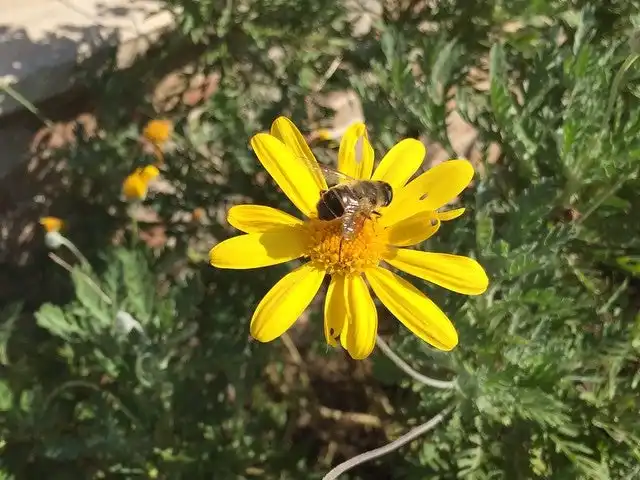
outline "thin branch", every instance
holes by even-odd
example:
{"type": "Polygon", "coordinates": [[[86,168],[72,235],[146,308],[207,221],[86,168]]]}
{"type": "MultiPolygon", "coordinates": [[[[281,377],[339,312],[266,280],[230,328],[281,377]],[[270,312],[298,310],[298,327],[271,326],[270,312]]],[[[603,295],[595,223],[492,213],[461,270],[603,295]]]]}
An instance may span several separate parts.
{"type": "Polygon", "coordinates": [[[333,409],[325,406],[320,406],[319,409],[320,416],[327,419],[332,419],[336,421],[344,421],[369,427],[376,428],[381,428],[382,423],[379,417],[368,413],[354,412],[350,412],[333,409]]]}
{"type": "Polygon", "coordinates": [[[385,342],[380,336],[376,336],[376,342],[379,349],[398,367],[415,380],[425,385],[440,389],[451,389],[455,388],[457,383],[456,380],[446,381],[434,379],[424,375],[418,372],[410,366],[392,350],[386,342],[385,342]]]}
{"type": "Polygon", "coordinates": [[[282,340],[292,359],[295,364],[299,366],[303,365],[303,360],[299,351],[295,345],[289,334],[286,332],[281,336],[281,340],[282,340]]]}
{"type": "Polygon", "coordinates": [[[312,89],[313,93],[317,93],[321,91],[324,87],[328,81],[335,73],[340,66],[342,62],[342,56],[337,56],[332,62],[329,67],[325,72],[318,82],[314,86],[312,89]]]}
{"type": "Polygon", "coordinates": [[[425,423],[411,430],[397,439],[381,447],[369,451],[352,458],[344,462],[333,469],[324,476],[322,480],[334,480],[344,473],[356,466],[390,453],[394,451],[434,428],[445,419],[448,414],[453,410],[453,406],[449,406],[425,423]]]}

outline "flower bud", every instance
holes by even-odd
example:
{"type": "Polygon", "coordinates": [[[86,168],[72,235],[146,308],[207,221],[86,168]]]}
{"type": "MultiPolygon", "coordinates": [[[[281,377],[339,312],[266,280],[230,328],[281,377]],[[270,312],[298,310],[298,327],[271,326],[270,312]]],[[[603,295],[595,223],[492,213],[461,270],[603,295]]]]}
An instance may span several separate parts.
{"type": "Polygon", "coordinates": [[[137,330],[140,334],[144,333],[143,329],[141,325],[132,315],[125,311],[122,310],[117,312],[114,325],[117,333],[124,336],[128,335],[132,330],[137,330]]]}
{"type": "Polygon", "coordinates": [[[57,231],[52,231],[45,233],[44,241],[46,246],[50,249],[54,250],[62,246],[65,242],[65,238],[57,231]]]}

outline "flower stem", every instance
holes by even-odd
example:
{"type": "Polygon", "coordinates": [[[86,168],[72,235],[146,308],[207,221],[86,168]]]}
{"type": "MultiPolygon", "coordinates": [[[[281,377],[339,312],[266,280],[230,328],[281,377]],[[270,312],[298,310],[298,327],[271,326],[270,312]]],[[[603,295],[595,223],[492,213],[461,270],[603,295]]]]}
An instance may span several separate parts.
{"type": "MultiPolygon", "coordinates": [[[[82,278],[103,300],[103,301],[109,305],[113,305],[113,301],[110,298],[86,273],[81,270],[76,270],[82,278]]],[[[50,252],[49,257],[57,264],[67,271],[72,275],[74,271],[73,267],[66,262],[61,258],[55,254],[50,252]]]]}
{"type": "Polygon", "coordinates": [[[130,211],[131,225],[131,231],[130,246],[131,248],[135,248],[138,242],[139,238],[139,227],[137,218],[132,214],[134,213],[130,211]]]}
{"type": "Polygon", "coordinates": [[[37,108],[34,104],[30,102],[23,96],[7,83],[2,83],[4,84],[0,84],[0,90],[2,90],[11,97],[24,108],[29,111],[41,120],[46,126],[50,128],[54,125],[52,121],[45,117],[37,108]]]}
{"type": "Polygon", "coordinates": [[[609,189],[602,195],[593,202],[587,210],[580,217],[576,222],[576,224],[583,224],[587,218],[589,218],[607,199],[613,195],[623,186],[625,182],[636,178],[637,171],[631,174],[623,176],[609,189]]]}
{"type": "Polygon", "coordinates": [[[43,411],[47,411],[53,399],[66,390],[77,388],[85,388],[93,390],[102,394],[110,398],[131,421],[139,427],[140,422],[137,418],[124,404],[115,394],[107,390],[105,390],[94,384],[81,380],[70,380],[55,388],[46,398],[43,405],[43,411]]]}
{"type": "Polygon", "coordinates": [[[80,262],[86,268],[90,269],[90,264],[86,258],[76,246],[73,242],[72,242],[67,238],[63,236],[61,242],[80,262]]]}
{"type": "MultiPolygon", "coordinates": [[[[436,427],[455,407],[449,406],[431,419],[419,426],[411,430],[397,439],[383,446],[363,453],[340,464],[324,476],[322,480],[335,480],[340,475],[346,472],[356,466],[387,454],[399,448],[425,433],[436,427]]],[[[377,345],[384,354],[398,367],[415,380],[428,386],[441,389],[451,389],[455,388],[457,384],[456,380],[448,381],[436,380],[421,374],[408,365],[404,360],[398,356],[380,336],[376,336],[376,341],[377,345]]]]}
{"type": "Polygon", "coordinates": [[[441,411],[440,413],[421,425],[411,430],[397,439],[381,447],[365,452],[342,463],[333,469],[324,476],[322,480],[335,480],[340,475],[344,473],[358,465],[390,453],[415,439],[421,435],[431,430],[444,420],[449,413],[453,410],[453,406],[449,406],[441,411]]]}
{"type": "Polygon", "coordinates": [[[392,350],[386,342],[385,342],[380,336],[376,336],[376,342],[379,349],[398,367],[415,380],[425,385],[440,389],[451,389],[455,388],[457,383],[456,380],[446,381],[434,379],[424,375],[418,372],[410,366],[392,350]]]}

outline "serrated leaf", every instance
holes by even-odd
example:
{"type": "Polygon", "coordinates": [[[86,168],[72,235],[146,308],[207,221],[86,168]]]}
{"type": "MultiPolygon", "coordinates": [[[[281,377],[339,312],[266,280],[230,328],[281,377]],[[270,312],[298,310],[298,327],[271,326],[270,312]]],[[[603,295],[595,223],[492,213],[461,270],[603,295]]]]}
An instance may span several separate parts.
{"type": "Polygon", "coordinates": [[[431,68],[430,81],[431,81],[430,92],[432,96],[431,100],[437,104],[442,104],[446,102],[446,88],[449,84],[455,61],[452,57],[458,42],[454,39],[446,43],[440,50],[431,68]]]}
{"type": "Polygon", "coordinates": [[[49,331],[53,335],[73,343],[78,338],[82,338],[84,333],[78,326],[76,322],[68,318],[60,307],[50,304],[45,304],[35,313],[36,321],[39,326],[49,331]]]}
{"type": "Polygon", "coordinates": [[[144,325],[152,315],[153,311],[153,300],[155,296],[155,282],[153,278],[150,274],[148,264],[141,257],[139,253],[120,249],[115,254],[121,266],[122,277],[127,297],[127,303],[132,306],[127,310],[144,325]]]}
{"type": "Polygon", "coordinates": [[[492,112],[500,126],[504,126],[508,125],[513,114],[513,107],[511,98],[505,82],[506,70],[505,65],[504,50],[501,44],[495,43],[492,47],[490,53],[490,104],[492,112]]]}
{"type": "Polygon", "coordinates": [[[476,218],[476,244],[478,249],[482,251],[486,250],[492,245],[494,236],[494,227],[492,218],[488,215],[483,213],[479,213],[476,218]]]}
{"type": "Polygon", "coordinates": [[[92,280],[88,278],[86,274],[76,269],[72,270],[72,278],[74,282],[76,291],[76,297],[78,301],[87,311],[90,317],[87,322],[86,328],[93,333],[99,333],[112,326],[113,319],[112,308],[105,301],[102,297],[96,290],[98,284],[91,285],[92,280]]]}

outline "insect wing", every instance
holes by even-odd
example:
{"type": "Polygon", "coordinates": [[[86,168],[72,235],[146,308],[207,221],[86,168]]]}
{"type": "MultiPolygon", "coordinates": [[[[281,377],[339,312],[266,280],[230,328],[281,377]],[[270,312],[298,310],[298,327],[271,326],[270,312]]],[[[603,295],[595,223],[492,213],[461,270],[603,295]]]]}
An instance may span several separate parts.
{"type": "Polygon", "coordinates": [[[352,177],[341,172],[326,165],[322,164],[318,164],[318,168],[322,173],[325,177],[328,184],[335,185],[341,183],[349,183],[358,181],[352,177]]]}
{"type": "Polygon", "coordinates": [[[356,179],[340,172],[327,165],[316,162],[311,161],[305,157],[299,157],[308,167],[310,169],[316,173],[323,176],[329,186],[335,185],[341,183],[349,183],[357,180],[356,179]]]}

